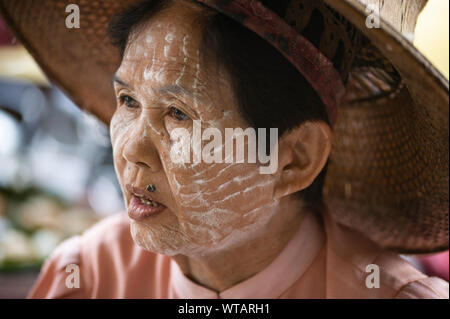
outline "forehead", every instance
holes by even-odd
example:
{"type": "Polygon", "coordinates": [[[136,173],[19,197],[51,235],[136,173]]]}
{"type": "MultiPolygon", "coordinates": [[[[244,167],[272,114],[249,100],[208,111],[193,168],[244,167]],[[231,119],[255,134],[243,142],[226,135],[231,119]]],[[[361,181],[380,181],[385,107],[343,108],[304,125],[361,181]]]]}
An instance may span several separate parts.
{"type": "Polygon", "coordinates": [[[124,54],[121,67],[138,62],[150,62],[160,64],[184,65],[189,66],[198,62],[203,33],[200,23],[196,23],[205,15],[205,11],[200,9],[195,5],[181,1],[176,1],[175,3],[159,12],[155,14],[149,19],[140,25],[130,34],[128,44],[124,54]]]}

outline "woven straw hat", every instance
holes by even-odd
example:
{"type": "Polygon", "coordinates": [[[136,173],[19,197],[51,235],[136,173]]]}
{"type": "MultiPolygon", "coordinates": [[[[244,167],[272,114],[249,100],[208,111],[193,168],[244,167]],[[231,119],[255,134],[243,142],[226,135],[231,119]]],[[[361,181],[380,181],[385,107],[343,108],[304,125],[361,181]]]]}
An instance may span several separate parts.
{"type": "MultiPolygon", "coordinates": [[[[448,82],[414,47],[408,39],[413,32],[418,14],[426,4],[426,0],[280,0],[276,1],[263,1],[300,35],[309,41],[302,49],[309,48],[310,54],[317,47],[326,59],[313,65],[329,67],[331,62],[336,72],[327,73],[326,80],[319,72],[307,77],[316,89],[328,91],[321,97],[339,96],[339,85],[330,85],[329,79],[337,74],[345,85],[345,96],[339,98],[339,108],[337,120],[334,126],[334,140],[324,190],[325,198],[333,218],[340,223],[360,231],[383,247],[403,253],[419,253],[434,252],[448,249],[449,171],[449,113],[448,82]],[[368,13],[376,21],[377,12],[381,17],[379,27],[367,27],[368,13]]],[[[120,63],[118,52],[110,43],[105,32],[111,16],[139,0],[43,0],[39,1],[17,0],[0,0],[0,12],[15,34],[35,58],[49,78],[61,86],[76,103],[108,124],[115,108],[115,100],[110,80],[120,63]],[[72,3],[80,7],[80,29],[65,28],[66,6],[72,3]]],[[[197,0],[235,18],[239,15],[227,6],[236,1],[254,6],[256,1],[197,0]]],[[[334,112],[331,101],[328,106],[330,117],[334,112]]],[[[251,25],[238,17],[242,23],[252,29],[251,25]]],[[[266,41],[270,39],[262,28],[266,41]]],[[[285,54],[293,62],[293,57],[285,54]]]]}

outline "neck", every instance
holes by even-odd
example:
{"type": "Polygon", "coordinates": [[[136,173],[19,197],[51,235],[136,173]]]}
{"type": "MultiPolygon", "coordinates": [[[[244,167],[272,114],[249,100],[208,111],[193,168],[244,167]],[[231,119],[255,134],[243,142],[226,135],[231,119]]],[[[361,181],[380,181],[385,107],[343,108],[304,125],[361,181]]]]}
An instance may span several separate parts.
{"type": "Polygon", "coordinates": [[[278,205],[278,211],[269,222],[270,227],[262,231],[258,235],[241,245],[205,256],[190,256],[178,255],[173,257],[185,275],[195,282],[210,289],[220,292],[225,290],[263,270],[278,256],[297,230],[301,223],[305,215],[305,211],[302,207],[301,201],[297,199],[286,199],[285,202],[278,205]]]}

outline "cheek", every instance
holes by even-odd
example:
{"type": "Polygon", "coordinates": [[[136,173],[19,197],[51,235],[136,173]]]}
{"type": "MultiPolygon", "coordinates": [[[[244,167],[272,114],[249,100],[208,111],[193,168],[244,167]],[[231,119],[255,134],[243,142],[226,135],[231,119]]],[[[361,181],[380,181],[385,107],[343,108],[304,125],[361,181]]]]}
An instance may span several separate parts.
{"type": "Polygon", "coordinates": [[[273,188],[273,180],[267,175],[260,175],[257,165],[245,164],[199,164],[194,171],[190,166],[185,169],[178,168],[170,174],[173,183],[177,189],[174,196],[180,205],[180,213],[178,218],[182,227],[188,233],[198,232],[200,228],[212,240],[219,240],[235,230],[243,229],[256,223],[264,214],[268,213],[267,208],[271,203],[273,188]]]}
{"type": "Polygon", "coordinates": [[[117,110],[114,114],[111,120],[110,125],[110,132],[111,142],[113,150],[113,156],[116,172],[120,180],[122,176],[122,171],[125,165],[125,161],[122,155],[122,149],[125,142],[129,137],[131,131],[132,123],[133,118],[132,118],[131,114],[125,114],[121,113],[117,110]]]}
{"type": "MultiPolygon", "coordinates": [[[[185,221],[191,223],[207,225],[214,227],[225,227],[230,224],[243,223],[252,223],[259,212],[258,208],[269,204],[272,198],[274,181],[272,176],[260,174],[258,165],[246,163],[198,163],[186,162],[177,164],[173,162],[174,153],[181,150],[181,146],[192,141],[182,141],[181,137],[176,138],[173,130],[168,132],[171,138],[168,149],[161,156],[172,192],[179,208],[179,218],[181,222],[185,221]]],[[[190,152],[190,162],[193,158],[193,148],[190,152]]]]}

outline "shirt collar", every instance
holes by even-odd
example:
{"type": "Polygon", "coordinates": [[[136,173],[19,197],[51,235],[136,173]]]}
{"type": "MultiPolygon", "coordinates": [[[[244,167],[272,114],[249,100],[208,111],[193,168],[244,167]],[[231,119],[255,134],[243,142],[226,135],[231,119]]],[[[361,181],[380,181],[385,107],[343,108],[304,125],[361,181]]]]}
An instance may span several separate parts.
{"type": "Polygon", "coordinates": [[[204,299],[208,298],[237,299],[270,299],[277,298],[293,284],[308,268],[314,260],[325,241],[325,234],[322,225],[316,213],[308,212],[298,229],[281,252],[266,268],[249,278],[219,293],[215,291],[195,283],[183,274],[181,270],[175,261],[171,258],[171,284],[178,298],[185,298],[204,299]]]}

